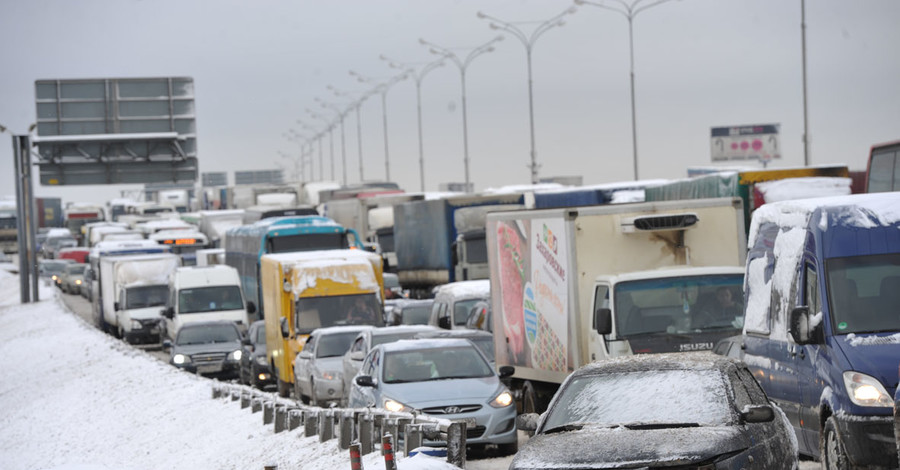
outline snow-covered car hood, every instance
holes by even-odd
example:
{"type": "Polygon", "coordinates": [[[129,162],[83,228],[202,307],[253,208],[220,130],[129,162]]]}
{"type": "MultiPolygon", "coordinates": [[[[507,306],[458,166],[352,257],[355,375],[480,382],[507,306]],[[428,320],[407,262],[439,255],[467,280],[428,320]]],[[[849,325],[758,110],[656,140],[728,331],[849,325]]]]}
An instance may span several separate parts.
{"type": "Polygon", "coordinates": [[[835,336],[836,341],[847,360],[851,369],[868,375],[877,379],[888,388],[893,388],[898,384],[897,369],[897,359],[900,355],[900,333],[880,333],[878,334],[854,334],[835,336]]]}
{"type": "Polygon", "coordinates": [[[474,403],[483,403],[492,399],[494,393],[499,393],[500,387],[499,379],[495,376],[481,378],[436,380],[423,382],[403,383],[384,383],[381,388],[383,394],[414,408],[420,409],[460,402],[464,400],[474,403]]]}
{"type": "Polygon", "coordinates": [[[645,466],[660,467],[662,462],[672,466],[701,462],[714,456],[742,450],[749,446],[738,429],[730,426],[632,430],[622,427],[587,426],[580,430],[535,435],[518,452],[510,467],[514,469],[579,468],[641,468],[645,466]]]}

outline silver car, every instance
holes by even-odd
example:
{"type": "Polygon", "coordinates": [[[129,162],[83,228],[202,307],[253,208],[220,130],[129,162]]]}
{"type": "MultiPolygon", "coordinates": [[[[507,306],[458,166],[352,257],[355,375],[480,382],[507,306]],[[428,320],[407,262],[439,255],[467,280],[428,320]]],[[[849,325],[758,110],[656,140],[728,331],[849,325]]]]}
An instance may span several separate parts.
{"type": "MultiPolygon", "coordinates": [[[[349,391],[351,387],[351,381],[358,372],[367,353],[375,346],[403,339],[413,339],[417,334],[433,331],[443,331],[433,327],[424,325],[406,325],[404,326],[392,326],[376,328],[360,332],[354,340],[348,351],[342,356],[343,390],[349,391]]],[[[346,405],[348,400],[348,394],[344,394],[342,404],[346,405]]]]}
{"type": "MultiPolygon", "coordinates": [[[[483,354],[472,342],[466,339],[443,338],[437,339],[403,340],[376,346],[367,355],[359,374],[355,378],[350,392],[349,405],[356,408],[373,406],[395,412],[418,412],[438,418],[466,422],[466,445],[481,446],[495,443],[502,453],[515,453],[517,449],[516,408],[510,391],[503,385],[483,354]]],[[[447,445],[443,442],[425,442],[431,446],[447,445]]]]}
{"type": "Polygon", "coordinates": [[[332,402],[340,402],[344,395],[342,375],[342,358],[360,332],[374,327],[371,326],[354,325],[356,326],[340,326],[321,328],[312,331],[303,348],[294,360],[294,378],[295,396],[303,402],[317,406],[322,406],[332,402]]]}

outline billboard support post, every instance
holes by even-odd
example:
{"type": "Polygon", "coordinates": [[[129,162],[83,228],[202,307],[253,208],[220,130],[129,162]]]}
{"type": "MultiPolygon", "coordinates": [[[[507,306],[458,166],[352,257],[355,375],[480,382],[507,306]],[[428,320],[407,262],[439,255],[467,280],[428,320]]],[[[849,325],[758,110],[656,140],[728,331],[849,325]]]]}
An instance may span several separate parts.
{"type": "Polygon", "coordinates": [[[30,138],[26,135],[16,135],[12,138],[16,176],[17,218],[17,233],[20,283],[20,299],[23,304],[39,300],[38,287],[38,274],[35,247],[35,211],[30,160],[30,138]],[[29,294],[29,283],[31,283],[31,291],[29,294]]]}

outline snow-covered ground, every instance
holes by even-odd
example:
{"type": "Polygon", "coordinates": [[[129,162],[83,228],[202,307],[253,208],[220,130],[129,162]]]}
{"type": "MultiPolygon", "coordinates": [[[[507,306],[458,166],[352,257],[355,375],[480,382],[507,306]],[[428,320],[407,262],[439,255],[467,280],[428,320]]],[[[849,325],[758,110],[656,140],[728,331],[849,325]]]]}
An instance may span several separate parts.
{"type": "MultiPolygon", "coordinates": [[[[261,469],[267,464],[277,464],[279,469],[350,469],[349,452],[339,450],[335,440],[320,444],[317,437],[302,438],[302,429],[275,434],[271,425],[263,425],[260,413],[252,414],[231,401],[211,399],[211,380],[180,372],[148,354],[109,337],[66,310],[54,288],[41,285],[41,302],[24,305],[19,303],[19,278],[0,268],[0,407],[0,469],[117,470],[180,468],[203,469],[261,469]]],[[[454,468],[441,459],[419,455],[398,460],[399,470],[450,470],[454,468]]],[[[506,469],[510,458],[470,460],[467,466],[470,470],[506,469]]],[[[363,457],[364,469],[384,469],[384,462],[377,453],[363,457]]],[[[801,462],[800,469],[819,468],[814,462],[801,462]]]]}

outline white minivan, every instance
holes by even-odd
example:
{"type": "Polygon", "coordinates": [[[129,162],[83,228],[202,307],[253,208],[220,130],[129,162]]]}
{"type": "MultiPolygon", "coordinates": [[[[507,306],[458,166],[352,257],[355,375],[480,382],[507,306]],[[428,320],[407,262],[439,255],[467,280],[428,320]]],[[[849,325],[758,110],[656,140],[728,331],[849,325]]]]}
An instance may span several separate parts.
{"type": "Polygon", "coordinates": [[[177,268],[170,279],[170,296],[163,314],[165,321],[165,335],[160,335],[174,340],[181,326],[188,323],[224,320],[234,322],[243,333],[249,326],[248,314],[256,312],[256,306],[251,302],[245,302],[241,291],[239,275],[235,268],[224,265],[197,266],[177,268]]]}

